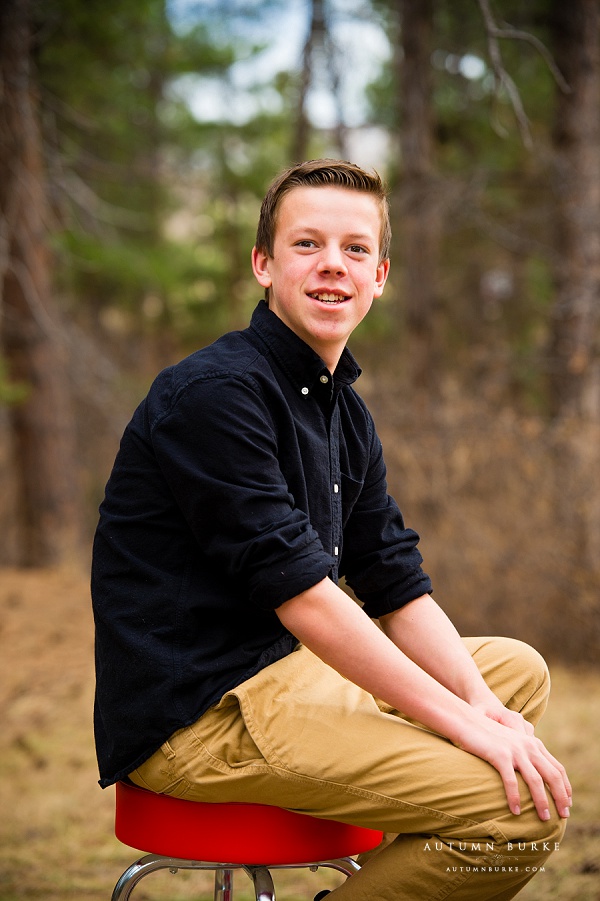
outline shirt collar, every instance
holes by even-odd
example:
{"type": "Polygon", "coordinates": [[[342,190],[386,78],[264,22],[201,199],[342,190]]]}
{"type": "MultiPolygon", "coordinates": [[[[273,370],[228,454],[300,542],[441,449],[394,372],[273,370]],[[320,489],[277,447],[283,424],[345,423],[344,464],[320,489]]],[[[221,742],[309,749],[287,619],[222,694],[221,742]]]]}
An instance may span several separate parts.
{"type": "MultiPolygon", "coordinates": [[[[310,391],[322,376],[330,375],[323,361],[317,353],[291,330],[280,318],[269,309],[266,301],[261,300],[255,309],[247,332],[259,338],[262,344],[266,346],[290,380],[302,393],[306,393],[306,387],[310,391]]],[[[350,351],[345,347],[335,370],[334,380],[336,389],[351,384],[360,376],[361,370],[350,351]]]]}

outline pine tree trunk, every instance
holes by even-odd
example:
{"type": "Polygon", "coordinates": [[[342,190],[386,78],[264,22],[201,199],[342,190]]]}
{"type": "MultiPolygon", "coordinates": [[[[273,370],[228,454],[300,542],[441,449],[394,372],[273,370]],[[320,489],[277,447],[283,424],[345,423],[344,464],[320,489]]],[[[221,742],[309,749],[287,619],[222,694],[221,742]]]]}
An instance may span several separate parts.
{"type": "Polygon", "coordinates": [[[558,93],[554,141],[556,170],[555,181],[559,212],[557,249],[560,261],[556,273],[557,297],[552,324],[552,336],[550,353],[551,397],[554,414],[558,416],[581,416],[596,421],[600,420],[600,348],[599,341],[600,299],[600,12],[598,0],[555,0],[552,19],[555,59],[571,89],[569,94],[558,93]]]}
{"type": "Polygon", "coordinates": [[[296,109],[296,118],[291,149],[291,157],[292,163],[302,162],[307,156],[310,139],[311,128],[306,108],[307,95],[310,89],[314,74],[314,58],[317,47],[323,47],[324,42],[325,28],[324,0],[310,0],[310,20],[309,33],[303,51],[303,56],[298,97],[296,109]]]}
{"type": "Polygon", "coordinates": [[[29,0],[5,0],[0,6],[0,74],[3,88],[0,104],[0,286],[2,293],[0,340],[10,379],[27,386],[27,398],[10,409],[14,454],[14,478],[17,485],[20,564],[33,566],[60,562],[74,554],[79,540],[75,435],[62,334],[51,294],[49,256],[46,241],[49,213],[45,187],[35,88],[31,74],[29,0]]]}
{"type": "Polygon", "coordinates": [[[427,0],[416,3],[411,0],[400,0],[401,24],[401,52],[399,56],[400,130],[401,164],[402,169],[399,237],[403,254],[404,296],[410,366],[410,380],[414,389],[428,391],[432,389],[438,352],[436,331],[437,287],[436,282],[440,237],[440,216],[434,168],[434,144],[432,103],[431,62],[433,23],[433,1],[427,0]]]}

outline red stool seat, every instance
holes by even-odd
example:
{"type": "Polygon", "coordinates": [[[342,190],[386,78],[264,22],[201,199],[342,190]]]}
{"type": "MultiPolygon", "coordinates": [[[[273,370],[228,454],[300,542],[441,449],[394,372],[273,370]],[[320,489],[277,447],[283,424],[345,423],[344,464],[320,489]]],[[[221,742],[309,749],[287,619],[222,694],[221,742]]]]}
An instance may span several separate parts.
{"type": "Polygon", "coordinates": [[[116,811],[115,834],[120,841],[138,850],[161,856],[235,864],[291,865],[351,856],[373,849],[382,841],[381,831],[340,823],[261,804],[233,803],[201,803],[158,794],[121,782],[116,785],[116,811]]]}

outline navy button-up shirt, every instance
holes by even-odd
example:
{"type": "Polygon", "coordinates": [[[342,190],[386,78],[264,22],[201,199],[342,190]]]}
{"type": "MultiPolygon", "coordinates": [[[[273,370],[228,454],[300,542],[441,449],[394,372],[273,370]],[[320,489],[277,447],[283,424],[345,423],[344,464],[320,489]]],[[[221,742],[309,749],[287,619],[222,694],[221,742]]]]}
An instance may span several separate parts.
{"type": "Polygon", "coordinates": [[[351,385],[360,372],[350,352],[345,350],[332,377],[319,357],[261,301],[247,330],[228,334],[159,375],[127,427],[107,486],[94,543],[92,591],[96,629],[97,684],[94,726],[102,786],[109,785],[141,764],[176,730],[195,721],[228,690],[292,650],[297,642],[274,613],[278,606],[329,576],[335,581],[343,574],[371,617],[388,613],[430,590],[429,578],[422,572],[417,533],[405,527],[399,509],[387,493],[382,450],[369,412],[351,385]]]}

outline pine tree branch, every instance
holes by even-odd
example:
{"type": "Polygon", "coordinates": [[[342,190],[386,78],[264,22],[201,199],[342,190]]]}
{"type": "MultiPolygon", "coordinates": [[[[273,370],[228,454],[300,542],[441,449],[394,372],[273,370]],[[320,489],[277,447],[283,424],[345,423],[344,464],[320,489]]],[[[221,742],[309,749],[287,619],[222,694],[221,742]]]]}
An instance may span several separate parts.
{"type": "MultiPolygon", "coordinates": [[[[565,93],[569,93],[571,89],[547,48],[535,35],[507,25],[500,27],[496,24],[489,5],[489,0],[477,0],[483,19],[487,39],[488,53],[495,81],[495,97],[498,98],[503,87],[510,101],[524,145],[530,150],[533,145],[529,121],[524,108],[518,87],[506,70],[500,49],[499,40],[504,39],[521,40],[533,46],[543,58],[560,89],[565,93]]],[[[497,124],[495,129],[500,133],[497,124]]]]}

